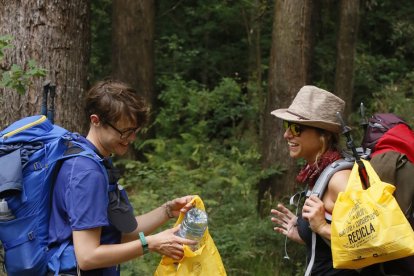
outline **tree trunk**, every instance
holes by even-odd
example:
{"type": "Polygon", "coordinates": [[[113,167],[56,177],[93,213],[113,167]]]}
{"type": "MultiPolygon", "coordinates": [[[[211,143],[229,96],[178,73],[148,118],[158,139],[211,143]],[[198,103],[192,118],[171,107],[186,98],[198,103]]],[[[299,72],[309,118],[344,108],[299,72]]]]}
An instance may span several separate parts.
{"type": "Polygon", "coordinates": [[[336,65],[335,88],[335,93],[346,102],[345,118],[350,114],[352,109],[353,87],[354,61],[356,48],[359,19],[360,0],[341,0],[339,10],[340,14],[338,38],[337,41],[337,56],[336,65]]]}
{"type": "Polygon", "coordinates": [[[70,1],[56,0],[33,1],[29,0],[0,0],[0,34],[4,35],[9,34],[13,36],[13,49],[7,51],[2,67],[9,70],[12,64],[17,64],[23,67],[27,66],[27,62],[31,59],[35,60],[38,66],[47,70],[47,75],[45,79],[35,79],[23,96],[6,88],[1,90],[3,105],[8,107],[0,110],[0,127],[2,128],[20,118],[26,116],[40,114],[42,95],[42,85],[47,80],[56,85],[55,112],[55,123],[60,125],[72,131],[85,132],[87,128],[87,124],[83,111],[83,99],[87,82],[87,69],[90,45],[89,0],[74,0],[70,1]]]}
{"type": "MultiPolygon", "coordinates": [[[[154,90],[154,28],[155,8],[153,0],[113,0],[113,7],[112,36],[112,77],[119,80],[127,83],[137,90],[137,91],[154,109],[156,101],[156,94],[154,90]]],[[[124,158],[129,159],[141,159],[140,153],[131,146],[124,158]]],[[[141,134],[141,139],[145,139],[154,135],[150,132],[146,132],[145,134],[141,134]]]]}
{"type": "Polygon", "coordinates": [[[309,82],[309,73],[312,44],[310,39],[312,34],[312,1],[292,0],[276,0],[272,39],[271,57],[269,75],[269,88],[265,110],[264,123],[262,137],[262,165],[264,169],[268,168],[277,164],[283,167],[283,175],[273,175],[259,183],[259,209],[262,214],[267,211],[262,209],[261,201],[269,190],[273,198],[280,199],[281,196],[292,192],[294,188],[295,178],[297,171],[296,161],[290,158],[286,142],[283,137],[284,132],[281,121],[270,115],[271,111],[278,108],[287,108],[300,88],[309,82]]]}
{"type": "Polygon", "coordinates": [[[112,76],[117,79],[125,82],[129,84],[139,92],[151,105],[155,105],[156,95],[154,89],[154,15],[154,0],[113,0],[113,11],[112,54],[112,76]]]}
{"type": "Polygon", "coordinates": [[[262,53],[261,46],[261,33],[263,16],[265,16],[265,12],[268,8],[266,0],[254,0],[249,6],[246,12],[243,12],[246,29],[246,33],[248,45],[248,72],[247,89],[249,102],[254,106],[258,106],[260,115],[259,119],[255,118],[249,118],[244,122],[243,129],[249,133],[248,137],[254,141],[258,141],[261,130],[260,127],[262,125],[264,104],[263,79],[262,53]]]}

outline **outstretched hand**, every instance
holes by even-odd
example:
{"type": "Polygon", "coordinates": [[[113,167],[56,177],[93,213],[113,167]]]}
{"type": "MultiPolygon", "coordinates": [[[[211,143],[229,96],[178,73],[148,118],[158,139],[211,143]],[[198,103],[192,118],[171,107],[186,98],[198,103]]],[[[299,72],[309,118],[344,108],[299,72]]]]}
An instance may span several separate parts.
{"type": "Polygon", "coordinates": [[[149,250],[156,252],[162,255],[165,255],[179,261],[183,257],[184,253],[183,248],[183,244],[190,245],[194,245],[198,242],[180,237],[174,234],[179,231],[180,225],[175,226],[177,227],[172,228],[151,236],[148,236],[147,238],[149,250]]]}
{"type": "Polygon", "coordinates": [[[274,227],[274,231],[278,232],[286,236],[290,239],[299,243],[303,243],[303,241],[300,237],[298,233],[297,224],[297,216],[282,204],[279,203],[277,206],[277,209],[271,209],[272,216],[270,220],[278,225],[274,227]]]}

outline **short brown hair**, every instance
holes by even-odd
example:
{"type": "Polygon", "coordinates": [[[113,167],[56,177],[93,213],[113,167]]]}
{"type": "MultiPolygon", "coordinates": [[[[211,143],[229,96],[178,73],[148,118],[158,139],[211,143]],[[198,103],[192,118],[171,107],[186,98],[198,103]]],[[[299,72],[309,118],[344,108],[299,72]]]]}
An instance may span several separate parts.
{"type": "Polygon", "coordinates": [[[145,100],[140,96],[138,95],[137,91],[125,83],[109,79],[107,80],[97,82],[93,87],[91,87],[86,96],[86,103],[85,108],[88,119],[89,120],[90,115],[95,114],[99,116],[103,123],[110,122],[116,122],[123,117],[125,117],[136,123],[138,127],[141,127],[147,123],[149,116],[149,107],[145,100]]]}

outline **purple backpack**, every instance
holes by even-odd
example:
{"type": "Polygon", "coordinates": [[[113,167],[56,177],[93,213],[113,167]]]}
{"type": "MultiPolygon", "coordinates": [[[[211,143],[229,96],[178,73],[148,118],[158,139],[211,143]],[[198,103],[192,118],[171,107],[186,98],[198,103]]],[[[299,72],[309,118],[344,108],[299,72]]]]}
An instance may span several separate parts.
{"type": "Polygon", "coordinates": [[[368,121],[368,125],[366,130],[364,136],[362,143],[362,146],[366,152],[366,149],[371,149],[371,152],[373,152],[376,144],[381,137],[390,129],[399,124],[403,124],[407,125],[407,123],[401,118],[391,113],[377,113],[372,116],[368,121]]]}

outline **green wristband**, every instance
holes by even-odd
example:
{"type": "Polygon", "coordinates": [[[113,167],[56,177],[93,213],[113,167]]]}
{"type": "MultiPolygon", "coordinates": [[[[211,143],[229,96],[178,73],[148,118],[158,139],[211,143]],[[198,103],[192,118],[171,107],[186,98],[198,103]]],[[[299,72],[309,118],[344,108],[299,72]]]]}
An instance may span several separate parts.
{"type": "Polygon", "coordinates": [[[145,236],[143,232],[139,232],[139,239],[140,239],[143,251],[143,253],[144,255],[148,253],[149,253],[148,244],[146,240],[145,236]]]}

